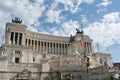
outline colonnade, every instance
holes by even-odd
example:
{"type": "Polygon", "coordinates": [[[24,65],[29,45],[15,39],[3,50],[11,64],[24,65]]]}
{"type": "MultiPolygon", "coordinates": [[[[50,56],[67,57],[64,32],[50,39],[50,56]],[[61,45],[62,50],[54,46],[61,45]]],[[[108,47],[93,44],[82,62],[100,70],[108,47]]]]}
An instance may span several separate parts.
{"type": "MultiPolygon", "coordinates": [[[[7,41],[8,43],[16,45],[24,45],[24,42],[26,46],[31,48],[33,50],[44,53],[59,54],[67,54],[67,50],[69,45],[69,43],[55,42],[50,41],[52,42],[49,41],[43,41],[31,39],[25,38],[27,39],[23,38],[25,36],[21,33],[17,32],[11,32],[8,34],[7,41]]],[[[92,54],[92,47],[91,42],[84,42],[84,44],[86,52],[90,54],[91,52],[92,54]]]]}
{"type": "Polygon", "coordinates": [[[90,42],[84,42],[86,52],[88,53],[92,53],[92,43],[90,42]]]}
{"type": "Polygon", "coordinates": [[[43,53],[56,54],[67,54],[67,49],[69,45],[69,43],[62,43],[54,42],[42,41],[30,39],[26,38],[25,43],[26,46],[32,48],[32,50],[33,50],[43,53]]]}
{"type": "Polygon", "coordinates": [[[7,40],[8,44],[21,45],[22,45],[23,41],[23,34],[22,33],[14,32],[10,32],[8,36],[7,37],[9,38],[7,39],[8,41],[7,40]]]}

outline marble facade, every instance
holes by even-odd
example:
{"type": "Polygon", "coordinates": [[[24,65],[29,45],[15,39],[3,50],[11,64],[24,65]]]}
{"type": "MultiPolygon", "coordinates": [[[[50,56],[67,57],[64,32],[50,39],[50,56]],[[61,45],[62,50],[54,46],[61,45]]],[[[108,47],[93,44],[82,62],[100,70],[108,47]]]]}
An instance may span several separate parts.
{"type": "MultiPolygon", "coordinates": [[[[78,33],[77,32],[75,36],[74,34],[74,41],[72,42],[70,42],[70,37],[55,36],[31,31],[27,30],[27,26],[22,24],[8,22],[6,25],[6,31],[5,35],[6,39],[5,43],[0,49],[0,80],[26,80],[30,79],[35,80],[45,80],[48,76],[50,72],[57,71],[61,72],[63,75],[67,73],[63,73],[60,71],[66,71],[69,66],[69,72],[71,68],[71,71],[76,70],[77,67],[80,71],[84,70],[81,72],[80,73],[81,75],[77,75],[84,80],[86,80],[88,79],[84,79],[82,76],[85,76],[87,74],[85,69],[86,65],[86,58],[84,58],[84,56],[88,57],[90,60],[90,64],[89,68],[93,69],[94,68],[101,66],[107,66],[111,68],[113,66],[112,63],[112,58],[110,54],[102,55],[94,54],[92,46],[92,39],[87,35],[83,35],[84,45],[84,47],[81,47],[79,43],[80,34],[78,33]],[[103,63],[100,64],[100,59],[102,59],[103,63]],[[82,74],[84,71],[84,74],[82,75],[82,74]],[[99,57],[99,61],[98,59],[99,57]]],[[[75,72],[73,75],[75,75],[77,76],[75,72]]],[[[79,78],[75,78],[73,80],[77,79],[79,78]]]]}

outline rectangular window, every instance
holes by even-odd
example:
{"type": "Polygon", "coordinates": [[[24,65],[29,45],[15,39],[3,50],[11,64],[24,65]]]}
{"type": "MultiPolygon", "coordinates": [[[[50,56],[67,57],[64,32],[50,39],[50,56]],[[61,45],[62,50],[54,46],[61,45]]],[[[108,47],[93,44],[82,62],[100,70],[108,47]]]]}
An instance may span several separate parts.
{"type": "Polygon", "coordinates": [[[15,58],[15,63],[19,63],[20,62],[18,57],[15,58]]]}
{"type": "Polygon", "coordinates": [[[35,57],[33,57],[33,62],[35,62],[35,57]]]}

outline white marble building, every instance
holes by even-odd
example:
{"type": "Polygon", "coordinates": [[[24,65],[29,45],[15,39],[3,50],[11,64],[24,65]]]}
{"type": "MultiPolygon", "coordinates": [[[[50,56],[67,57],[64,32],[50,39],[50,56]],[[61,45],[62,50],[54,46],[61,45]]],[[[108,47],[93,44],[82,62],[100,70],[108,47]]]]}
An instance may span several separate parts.
{"type": "Polygon", "coordinates": [[[97,54],[92,54],[94,53],[92,47],[92,39],[88,38],[90,37],[86,35],[83,36],[84,43],[84,47],[81,47],[79,43],[80,38],[80,34],[78,33],[75,34],[77,35],[71,36],[75,39],[71,42],[70,41],[70,37],[66,37],[56,36],[40,33],[34,32],[27,30],[27,26],[22,24],[8,22],[6,25],[6,40],[4,46],[3,44],[0,50],[0,80],[26,80],[30,79],[35,80],[44,80],[47,75],[48,77],[48,74],[46,73],[50,72],[51,68],[54,70],[59,70],[60,66],[62,67],[67,64],[66,63],[65,60],[69,61],[67,63],[68,66],[76,67],[75,66],[79,67],[80,66],[84,67],[86,65],[86,61],[84,57],[84,56],[89,57],[90,61],[90,66],[88,67],[93,68],[98,67],[102,65],[103,67],[105,64],[109,67],[112,67],[112,59],[110,54],[108,55],[104,55],[105,57],[104,62],[103,64],[99,64],[99,58],[103,58],[102,54],[101,56],[97,56],[97,54]],[[56,61],[56,60],[60,60],[61,61],[56,61]],[[60,63],[62,63],[61,64],[57,64],[60,63]],[[58,67],[59,65],[59,69],[58,67]]]}

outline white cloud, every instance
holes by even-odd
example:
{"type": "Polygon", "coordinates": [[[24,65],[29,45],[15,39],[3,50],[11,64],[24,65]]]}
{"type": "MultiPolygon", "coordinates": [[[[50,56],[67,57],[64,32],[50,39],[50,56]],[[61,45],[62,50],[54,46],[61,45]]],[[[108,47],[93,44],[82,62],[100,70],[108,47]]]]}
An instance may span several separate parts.
{"type": "Polygon", "coordinates": [[[80,7],[81,4],[84,3],[90,4],[94,2],[94,0],[55,0],[56,5],[57,4],[60,3],[64,4],[65,8],[63,9],[68,10],[74,14],[75,13],[81,10],[80,7]]]}
{"type": "Polygon", "coordinates": [[[97,4],[97,6],[99,9],[98,8],[97,13],[99,13],[105,11],[106,11],[106,7],[112,3],[112,1],[108,0],[103,0],[101,3],[97,4]]]}
{"type": "MultiPolygon", "coordinates": [[[[0,31],[4,31],[6,22],[11,21],[9,20],[13,17],[19,17],[23,20],[23,24],[26,24],[28,27],[29,28],[35,31],[36,31],[36,28],[35,27],[31,27],[31,25],[37,23],[36,26],[40,25],[40,22],[38,22],[39,17],[43,16],[42,15],[42,13],[45,9],[45,5],[43,5],[43,1],[42,0],[38,2],[36,1],[33,3],[32,3],[28,0],[3,0],[1,1],[0,2],[0,31]]],[[[0,38],[2,38],[2,35],[0,35],[0,38]]]]}
{"type": "Polygon", "coordinates": [[[104,6],[102,7],[106,7],[112,3],[112,1],[107,0],[102,0],[104,1],[97,5],[99,7],[104,6]]]}
{"type": "Polygon", "coordinates": [[[62,24],[62,28],[66,35],[75,34],[76,31],[74,30],[77,28],[79,28],[79,23],[77,21],[73,21],[71,20],[67,22],[65,22],[62,24]]]}
{"type": "Polygon", "coordinates": [[[97,13],[103,12],[107,10],[105,8],[101,8],[97,10],[97,13]]]}
{"type": "Polygon", "coordinates": [[[62,11],[69,11],[74,14],[75,13],[81,10],[80,6],[82,3],[86,3],[89,4],[93,3],[94,0],[54,0],[54,2],[50,4],[52,5],[48,7],[49,9],[46,13],[47,19],[46,17],[46,21],[51,23],[56,22],[54,23],[59,23],[64,19],[62,15],[61,16],[62,11]],[[63,4],[65,6],[61,9],[57,9],[59,6],[58,7],[59,3],[63,4]]]}
{"type": "MultiPolygon", "coordinates": [[[[91,4],[95,1],[93,0],[81,0],[83,2],[89,4],[91,4]]],[[[80,1],[80,0],[79,0],[79,1],[80,1]]]]}
{"type": "Polygon", "coordinates": [[[16,9],[15,7],[16,11],[15,10],[13,14],[15,15],[19,14],[17,15],[21,17],[24,19],[26,25],[30,25],[33,24],[38,21],[39,17],[43,16],[42,15],[42,13],[45,9],[45,5],[44,7],[43,2],[39,3],[31,3],[27,1],[21,3],[21,2],[22,1],[18,2],[19,6],[18,5],[16,9]],[[21,16],[19,15],[22,14],[21,16]]]}
{"type": "Polygon", "coordinates": [[[51,9],[46,12],[46,17],[47,15],[46,21],[49,22],[54,23],[52,22],[60,23],[63,18],[64,17],[60,16],[61,10],[53,10],[51,9]]]}
{"type": "Polygon", "coordinates": [[[96,44],[98,42],[101,46],[106,47],[108,47],[116,43],[120,43],[120,35],[119,37],[120,31],[120,19],[119,21],[120,17],[120,12],[112,12],[114,13],[107,14],[102,17],[104,18],[99,21],[93,22],[95,23],[89,24],[90,25],[86,28],[85,29],[85,33],[89,35],[90,35],[91,38],[93,38],[93,40],[96,44]]]}
{"type": "Polygon", "coordinates": [[[60,36],[65,36],[65,35],[64,31],[60,28],[59,29],[54,27],[55,28],[52,28],[48,31],[52,32],[53,35],[60,36]]]}
{"type": "Polygon", "coordinates": [[[72,35],[70,34],[75,35],[76,30],[75,29],[80,27],[80,24],[76,21],[69,20],[68,22],[64,22],[61,26],[61,28],[57,29],[59,28],[53,28],[49,31],[54,32],[51,34],[55,35],[62,36],[68,36],[72,35]]]}
{"type": "MultiPolygon", "coordinates": [[[[31,26],[29,25],[33,24],[38,21],[38,18],[43,14],[41,13],[45,10],[45,6],[44,6],[42,1],[38,3],[37,2],[33,3],[32,3],[28,0],[20,0],[22,1],[16,0],[10,0],[8,1],[9,0],[0,2],[0,6],[2,7],[1,13],[2,12],[10,16],[12,15],[12,17],[16,17],[15,16],[19,17],[23,19],[23,23],[26,23],[24,24],[31,26]]],[[[3,16],[5,16],[4,14],[3,16]]]]}
{"type": "Polygon", "coordinates": [[[82,20],[81,18],[82,21],[80,22],[84,23],[88,23],[88,20],[86,16],[85,15],[81,15],[82,20]]]}

